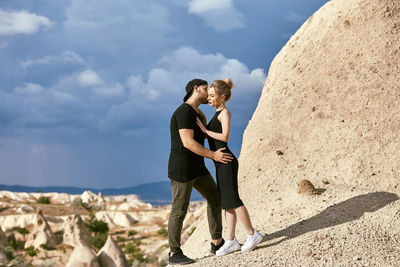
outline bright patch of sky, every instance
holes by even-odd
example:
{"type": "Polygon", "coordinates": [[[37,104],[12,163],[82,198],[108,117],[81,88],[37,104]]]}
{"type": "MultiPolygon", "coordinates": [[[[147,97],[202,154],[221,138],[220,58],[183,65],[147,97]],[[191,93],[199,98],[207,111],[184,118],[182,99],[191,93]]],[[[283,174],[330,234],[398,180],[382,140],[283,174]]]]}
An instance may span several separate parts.
{"type": "Polygon", "coordinates": [[[48,18],[44,16],[37,15],[33,13],[29,13],[28,11],[24,10],[15,11],[13,10],[4,10],[0,9],[0,35],[28,34],[32,34],[36,32],[42,28],[46,29],[52,26],[52,24],[48,18]]]}
{"type": "Polygon", "coordinates": [[[189,2],[189,13],[193,13],[198,15],[203,18],[206,23],[217,31],[228,31],[245,27],[245,17],[237,10],[236,10],[234,5],[233,0],[222,0],[218,1],[208,0],[193,0],[189,2]]]}

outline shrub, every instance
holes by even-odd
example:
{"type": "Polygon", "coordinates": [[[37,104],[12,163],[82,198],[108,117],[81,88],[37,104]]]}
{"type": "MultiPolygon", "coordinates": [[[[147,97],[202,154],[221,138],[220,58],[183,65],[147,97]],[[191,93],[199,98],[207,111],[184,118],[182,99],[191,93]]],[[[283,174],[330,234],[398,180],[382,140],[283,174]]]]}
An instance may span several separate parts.
{"type": "Polygon", "coordinates": [[[119,236],[117,236],[117,241],[120,242],[125,242],[126,240],[126,238],[119,236]]]}
{"type": "Polygon", "coordinates": [[[3,251],[5,255],[8,260],[13,260],[15,256],[14,254],[14,250],[10,247],[5,247],[3,250],[3,251]]]}
{"type": "Polygon", "coordinates": [[[55,248],[47,245],[47,244],[44,243],[40,245],[40,247],[46,250],[52,250],[55,248]]]}
{"type": "Polygon", "coordinates": [[[10,208],[8,207],[1,207],[0,209],[0,213],[10,208]]]}
{"type": "Polygon", "coordinates": [[[133,235],[137,234],[137,231],[133,230],[130,230],[128,233],[128,235],[129,237],[133,235]]]}
{"type": "Polygon", "coordinates": [[[108,224],[102,220],[98,220],[92,212],[87,220],[86,218],[85,223],[86,227],[93,233],[93,236],[89,237],[88,241],[88,245],[97,251],[104,245],[107,239],[107,234],[109,230],[108,224]]]}
{"type": "Polygon", "coordinates": [[[88,245],[92,248],[97,252],[103,247],[107,239],[107,234],[101,233],[96,233],[95,235],[88,238],[88,245]]]}
{"type": "Polygon", "coordinates": [[[29,234],[29,231],[25,228],[18,227],[16,230],[16,231],[24,236],[27,234],[29,234]]]}
{"type": "Polygon", "coordinates": [[[146,263],[147,261],[147,260],[143,252],[142,251],[136,244],[132,243],[129,243],[124,246],[124,251],[127,256],[128,256],[128,263],[132,265],[135,261],[141,263],[146,263]]]}
{"type": "Polygon", "coordinates": [[[168,237],[168,233],[167,229],[163,227],[164,228],[159,229],[157,232],[157,234],[163,236],[164,237],[168,237]]]}
{"type": "Polygon", "coordinates": [[[29,246],[29,247],[25,249],[25,250],[29,256],[33,257],[37,255],[37,250],[33,247],[35,246],[29,246]]]}
{"type": "Polygon", "coordinates": [[[140,246],[142,243],[140,239],[136,239],[132,241],[136,246],[140,246]]]}
{"type": "Polygon", "coordinates": [[[23,249],[24,245],[24,242],[17,240],[16,239],[14,234],[12,234],[8,236],[8,246],[11,248],[15,250],[18,250],[23,249]]]}
{"type": "Polygon", "coordinates": [[[89,219],[87,219],[85,220],[85,224],[90,231],[96,233],[100,233],[104,234],[108,233],[109,229],[108,224],[105,222],[101,220],[98,220],[93,213],[91,213],[89,219]]]}
{"type": "Polygon", "coordinates": [[[43,196],[42,196],[38,199],[37,203],[40,204],[49,204],[51,203],[49,197],[43,196]]]}

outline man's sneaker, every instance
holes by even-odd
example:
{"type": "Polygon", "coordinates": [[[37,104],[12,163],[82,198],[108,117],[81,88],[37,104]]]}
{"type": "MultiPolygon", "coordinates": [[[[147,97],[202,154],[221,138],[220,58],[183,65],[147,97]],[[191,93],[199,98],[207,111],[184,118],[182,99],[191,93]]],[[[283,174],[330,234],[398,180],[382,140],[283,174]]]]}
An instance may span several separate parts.
{"type": "Polygon", "coordinates": [[[234,240],[229,240],[225,241],[225,243],[221,248],[216,251],[216,256],[223,256],[233,252],[239,250],[241,247],[238,241],[237,241],[235,237],[234,240]]]}
{"type": "Polygon", "coordinates": [[[215,254],[217,250],[221,248],[224,244],[225,242],[223,238],[222,239],[220,243],[221,244],[216,245],[211,242],[211,250],[210,250],[212,254],[215,254]]]}
{"type": "Polygon", "coordinates": [[[262,240],[263,239],[263,235],[256,230],[254,230],[254,234],[251,236],[252,235],[247,235],[246,240],[246,242],[242,245],[241,250],[244,251],[250,251],[254,249],[262,240]]]}
{"type": "Polygon", "coordinates": [[[169,260],[168,264],[171,265],[181,265],[193,263],[196,261],[194,260],[189,258],[183,254],[182,250],[181,250],[176,253],[173,253],[169,252],[169,260]]]}

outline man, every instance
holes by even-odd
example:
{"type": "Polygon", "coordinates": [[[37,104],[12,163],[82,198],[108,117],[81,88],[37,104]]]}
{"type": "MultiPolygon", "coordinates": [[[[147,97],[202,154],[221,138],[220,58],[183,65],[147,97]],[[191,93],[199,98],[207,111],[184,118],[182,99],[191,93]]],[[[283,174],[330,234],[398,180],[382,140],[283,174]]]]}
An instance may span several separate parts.
{"type": "Polygon", "coordinates": [[[222,163],[228,163],[232,158],[231,154],[222,152],[223,148],[214,152],[204,147],[204,143],[205,135],[198,126],[196,122],[196,118],[200,118],[205,124],[206,120],[204,113],[198,108],[200,104],[206,104],[208,95],[207,90],[208,85],[206,81],[199,79],[193,79],[186,86],[186,95],[184,98],[184,103],[176,109],[171,118],[170,126],[171,140],[171,148],[168,167],[168,176],[170,179],[172,194],[172,206],[168,226],[168,234],[170,250],[169,257],[169,264],[187,264],[195,261],[185,256],[180,248],[180,241],[183,222],[189,205],[190,197],[193,187],[207,200],[207,212],[209,228],[212,240],[211,245],[211,250],[214,254],[223,244],[222,231],[221,204],[217,186],[206,167],[205,168],[204,157],[206,157],[222,163]]]}

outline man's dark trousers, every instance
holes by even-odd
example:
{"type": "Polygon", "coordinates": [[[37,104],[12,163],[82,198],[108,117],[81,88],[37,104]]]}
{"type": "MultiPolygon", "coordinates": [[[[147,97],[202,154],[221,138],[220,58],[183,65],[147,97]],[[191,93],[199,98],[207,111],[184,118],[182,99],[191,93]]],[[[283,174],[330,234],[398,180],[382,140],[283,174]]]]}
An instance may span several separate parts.
{"type": "Polygon", "coordinates": [[[184,218],[185,218],[189,204],[192,190],[194,188],[207,200],[207,214],[210,234],[212,239],[218,239],[222,237],[222,228],[221,205],[220,198],[216,183],[209,173],[205,173],[204,175],[197,177],[186,182],[180,182],[170,179],[172,194],[172,206],[168,226],[168,234],[170,251],[174,253],[179,252],[181,243],[180,241],[184,218]]]}

